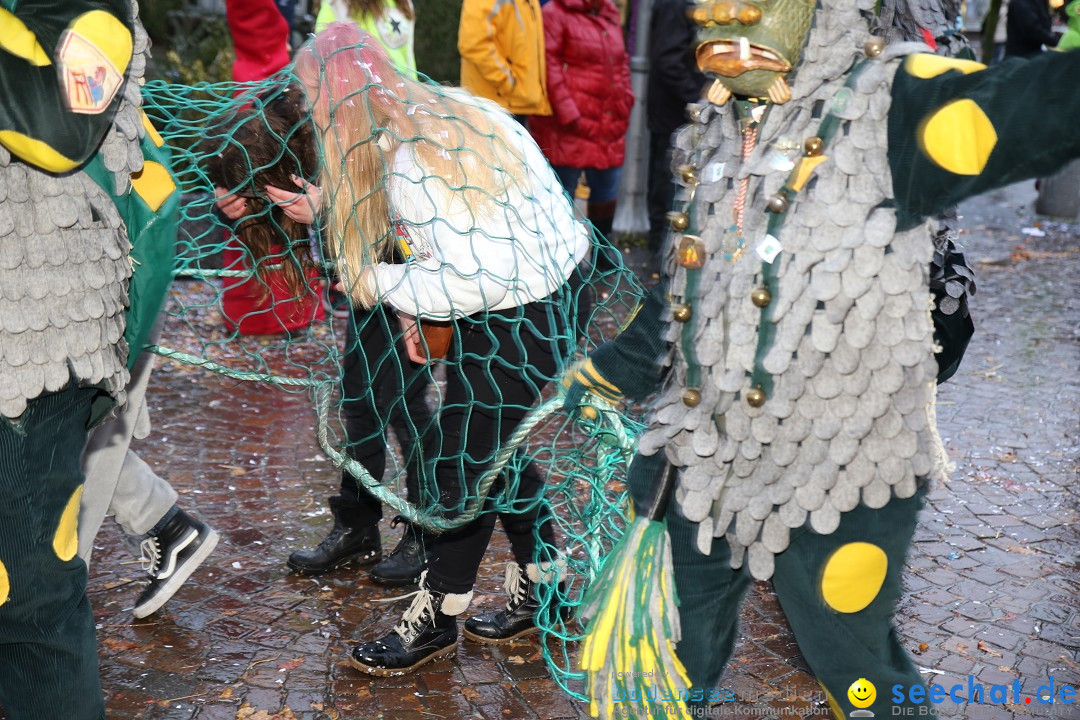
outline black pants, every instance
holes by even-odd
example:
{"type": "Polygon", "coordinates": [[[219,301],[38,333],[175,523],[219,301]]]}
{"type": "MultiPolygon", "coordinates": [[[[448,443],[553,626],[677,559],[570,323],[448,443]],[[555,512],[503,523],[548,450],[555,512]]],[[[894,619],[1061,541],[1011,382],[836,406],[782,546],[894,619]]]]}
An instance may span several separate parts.
{"type": "MultiPolygon", "coordinates": [[[[457,515],[469,497],[475,497],[477,482],[493,462],[501,447],[533,406],[545,384],[554,377],[573,339],[566,296],[571,292],[568,286],[547,299],[511,309],[481,313],[456,322],[453,348],[448,358],[446,392],[438,424],[442,452],[434,467],[441,496],[440,501],[449,516],[457,515]]],[[[439,592],[462,593],[471,590],[494,528],[496,514],[489,511],[462,527],[433,538],[427,581],[429,587],[439,592]]],[[[523,512],[499,514],[518,563],[534,562],[537,534],[548,547],[554,547],[554,533],[550,519],[542,516],[537,500],[543,489],[543,478],[530,464],[520,473],[516,504],[523,512]]]]}
{"type": "MultiPolygon", "coordinates": [[[[401,338],[400,324],[395,313],[380,304],[371,309],[354,308],[346,336],[346,352],[342,362],[342,412],[345,425],[348,455],[364,466],[376,481],[382,481],[385,470],[387,449],[386,432],[391,426],[401,446],[405,461],[407,500],[420,507],[434,500],[433,487],[424,492],[424,459],[420,439],[433,426],[433,415],[424,396],[431,381],[430,368],[410,362],[401,338]]],[[[353,527],[374,526],[382,517],[382,505],[348,472],[343,471],[339,495],[333,503],[342,515],[342,520],[353,527]]]]}
{"type": "Polygon", "coordinates": [[[105,711],[99,680],[93,613],[85,593],[87,567],[77,552],[77,519],[83,481],[81,457],[87,438],[87,426],[96,389],[69,387],[61,391],[43,395],[31,401],[17,422],[0,417],[0,542],[0,654],[0,705],[12,720],[101,720],[105,711]]]}
{"type": "Polygon", "coordinates": [[[660,252],[668,231],[669,225],[666,214],[673,209],[675,186],[671,174],[672,153],[671,148],[671,134],[659,133],[650,133],[650,143],[647,194],[647,202],[649,222],[649,249],[656,254],[660,252]]]}

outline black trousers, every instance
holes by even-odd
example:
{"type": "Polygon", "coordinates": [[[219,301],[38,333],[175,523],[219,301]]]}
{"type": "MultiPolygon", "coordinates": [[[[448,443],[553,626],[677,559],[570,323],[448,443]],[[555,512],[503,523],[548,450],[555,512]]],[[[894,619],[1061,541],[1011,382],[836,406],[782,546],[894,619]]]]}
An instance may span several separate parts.
{"type": "MultiPolygon", "coordinates": [[[[382,481],[386,466],[387,430],[392,427],[401,447],[405,460],[407,500],[420,507],[434,500],[433,485],[425,493],[423,445],[418,440],[433,427],[433,414],[427,403],[426,392],[431,382],[430,367],[412,363],[407,356],[398,319],[392,309],[378,305],[371,309],[354,308],[346,336],[346,351],[342,363],[342,411],[345,427],[348,455],[365,467],[375,480],[382,481]]],[[[342,520],[354,528],[377,524],[383,515],[382,506],[349,472],[343,471],[338,498],[332,498],[332,504],[342,516],[342,520]]]]}
{"type": "Polygon", "coordinates": [[[656,254],[660,252],[668,231],[669,225],[666,214],[673,209],[675,186],[671,173],[672,154],[670,133],[650,133],[650,142],[647,191],[647,203],[649,222],[649,249],[656,254]]]}
{"type": "MultiPolygon", "coordinates": [[[[438,439],[443,450],[434,467],[440,494],[440,502],[449,516],[458,515],[468,498],[475,497],[478,480],[492,464],[498,452],[540,396],[541,390],[555,375],[573,339],[568,286],[547,299],[506,310],[481,313],[456,322],[454,341],[447,365],[447,387],[438,421],[438,439]]],[[[440,592],[463,593],[471,590],[494,528],[496,514],[488,511],[463,527],[440,535],[432,540],[427,581],[429,588],[440,592]]],[[[538,501],[545,481],[530,464],[519,474],[515,506],[523,511],[497,514],[510,540],[515,559],[522,564],[534,562],[537,536],[549,547],[554,548],[554,532],[550,519],[542,516],[538,501]]]]}

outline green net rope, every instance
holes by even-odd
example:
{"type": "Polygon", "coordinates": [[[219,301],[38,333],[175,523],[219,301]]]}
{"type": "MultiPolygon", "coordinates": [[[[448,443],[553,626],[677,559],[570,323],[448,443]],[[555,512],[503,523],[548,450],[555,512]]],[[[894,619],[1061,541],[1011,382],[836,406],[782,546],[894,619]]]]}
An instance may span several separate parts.
{"type": "MultiPolygon", "coordinates": [[[[516,220],[525,205],[550,196],[571,204],[548,166],[531,165],[526,177],[513,180],[528,189],[511,202],[474,178],[506,175],[499,159],[521,157],[506,132],[487,121],[475,128],[448,111],[463,104],[458,92],[420,81],[415,88],[384,88],[392,103],[439,118],[445,137],[380,123],[371,96],[387,101],[373,79],[334,100],[331,112],[346,116],[345,103],[367,102],[373,128],[358,144],[386,135],[391,146],[426,145],[451,171],[399,178],[396,164],[374,188],[347,182],[321,189],[326,207],[312,228],[291,222],[259,183],[296,190],[286,179],[293,174],[318,184],[321,168],[340,161],[342,178],[358,143],[355,135],[318,127],[312,109],[319,99],[296,103],[300,80],[291,68],[261,83],[180,85],[154,81],[143,86],[144,109],[166,144],[183,201],[173,286],[166,307],[174,330],[152,351],[195,369],[311,396],[320,444],[329,460],[407,521],[437,532],[457,527],[482,513],[542,511],[556,526],[557,547],[538,547],[538,556],[554,560],[565,573],[564,582],[538,585],[542,604],[571,611],[543,613],[544,653],[560,685],[579,698],[580,678],[572,654],[582,629],[568,618],[626,524],[623,476],[640,427],[636,416],[589,399],[601,411],[592,422],[566,415],[553,379],[569,364],[614,334],[644,293],[605,239],[591,232],[586,253],[566,286],[541,301],[457,315],[450,350],[444,359],[420,366],[400,354],[402,327],[384,304],[365,311],[354,300],[347,320],[331,314],[331,288],[346,278],[337,259],[344,255],[347,231],[366,239],[359,217],[374,196],[396,182],[409,182],[416,196],[440,192],[471,199],[478,227],[460,227],[462,212],[406,217],[406,232],[422,239],[383,255],[392,266],[410,262],[401,252],[423,252],[422,240],[455,223],[457,235],[475,234],[493,212],[516,220]],[[504,412],[522,417],[509,435],[474,457],[468,433],[485,413],[500,422],[504,412]],[[519,496],[519,478],[529,464],[546,480],[541,496],[519,496]],[[214,208],[219,195],[245,198],[248,212],[237,223],[214,208]],[[387,453],[385,473],[376,478],[364,464],[374,448],[387,453]],[[464,415],[462,439],[447,431],[445,418],[464,415]],[[343,208],[350,217],[338,232],[325,216],[343,208]],[[502,395],[510,379],[528,392],[502,395]],[[472,468],[455,482],[447,467],[472,468]],[[415,492],[401,497],[413,472],[415,492]],[[542,352],[542,367],[530,362],[542,352]]],[[[481,288],[513,285],[514,278],[479,274],[472,277],[481,288]]],[[[517,257],[515,267],[551,265],[550,257],[517,257]]],[[[464,101],[469,117],[484,116],[464,101]]],[[[505,237],[505,252],[521,251],[505,237]]],[[[476,258],[481,269],[493,258],[476,258]]]]}

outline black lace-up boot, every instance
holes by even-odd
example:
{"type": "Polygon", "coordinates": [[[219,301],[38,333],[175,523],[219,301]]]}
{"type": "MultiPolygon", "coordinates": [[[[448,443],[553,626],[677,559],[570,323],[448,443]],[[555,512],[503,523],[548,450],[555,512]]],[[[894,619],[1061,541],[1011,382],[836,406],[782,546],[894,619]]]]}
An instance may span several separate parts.
{"type": "Polygon", "coordinates": [[[339,498],[331,497],[329,503],[334,519],[334,524],[329,534],[313,549],[298,551],[291,554],[287,561],[288,567],[306,574],[319,574],[324,573],[350,561],[359,566],[369,565],[378,561],[381,556],[381,542],[377,524],[358,528],[343,508],[339,498]]]}
{"type": "Polygon", "coordinates": [[[138,598],[132,612],[135,618],[144,618],[155,612],[167,602],[214,549],[219,541],[219,534],[204,523],[192,517],[177,507],[171,518],[158,531],[145,538],[141,544],[141,565],[150,577],[150,582],[138,598]]]}
{"type": "Polygon", "coordinates": [[[402,536],[392,552],[371,569],[370,577],[373,582],[386,586],[398,586],[416,584],[427,564],[427,559],[421,530],[400,516],[396,516],[390,526],[404,525],[402,536]]]}
{"type": "Polygon", "coordinates": [[[535,587],[537,582],[530,578],[529,571],[537,572],[535,565],[523,566],[517,563],[510,563],[507,567],[504,585],[504,589],[510,599],[504,609],[476,616],[467,620],[464,626],[464,636],[471,641],[487,644],[506,644],[516,639],[538,631],[537,614],[540,609],[540,601],[536,598],[535,587]]]}
{"type": "Polygon", "coordinates": [[[378,676],[394,676],[406,674],[435,659],[452,656],[456,653],[457,635],[457,616],[467,608],[473,592],[461,594],[445,594],[426,588],[426,570],[421,577],[419,590],[411,594],[414,598],[410,606],[392,632],[381,639],[356,646],[351,653],[349,661],[353,667],[365,673],[378,676]]]}

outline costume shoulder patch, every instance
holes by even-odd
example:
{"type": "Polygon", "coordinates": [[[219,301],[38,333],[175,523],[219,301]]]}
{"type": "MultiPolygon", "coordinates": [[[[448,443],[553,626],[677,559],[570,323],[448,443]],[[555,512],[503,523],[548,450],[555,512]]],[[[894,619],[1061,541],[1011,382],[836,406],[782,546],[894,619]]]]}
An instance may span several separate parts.
{"type": "Polygon", "coordinates": [[[133,43],[131,32],[116,17],[102,10],[94,10],[81,15],[70,24],[61,37],[58,52],[61,76],[68,106],[73,113],[99,114],[107,108],[124,82],[124,75],[132,57],[133,43]]]}
{"type": "Polygon", "coordinates": [[[908,56],[904,62],[904,70],[912,76],[924,79],[929,79],[945,73],[951,70],[955,70],[965,74],[969,74],[985,70],[987,66],[974,61],[952,58],[926,53],[917,53],[908,56]]]}
{"type": "Polygon", "coordinates": [[[402,257],[406,260],[426,261],[433,257],[433,251],[423,236],[414,237],[409,231],[404,221],[399,218],[392,221],[395,234],[402,257]]]}
{"type": "Polygon", "coordinates": [[[997,143],[998,137],[992,121],[974,100],[964,98],[948,103],[932,113],[921,123],[919,131],[919,143],[924,153],[935,163],[947,171],[960,175],[973,176],[981,174],[997,143]]]}

